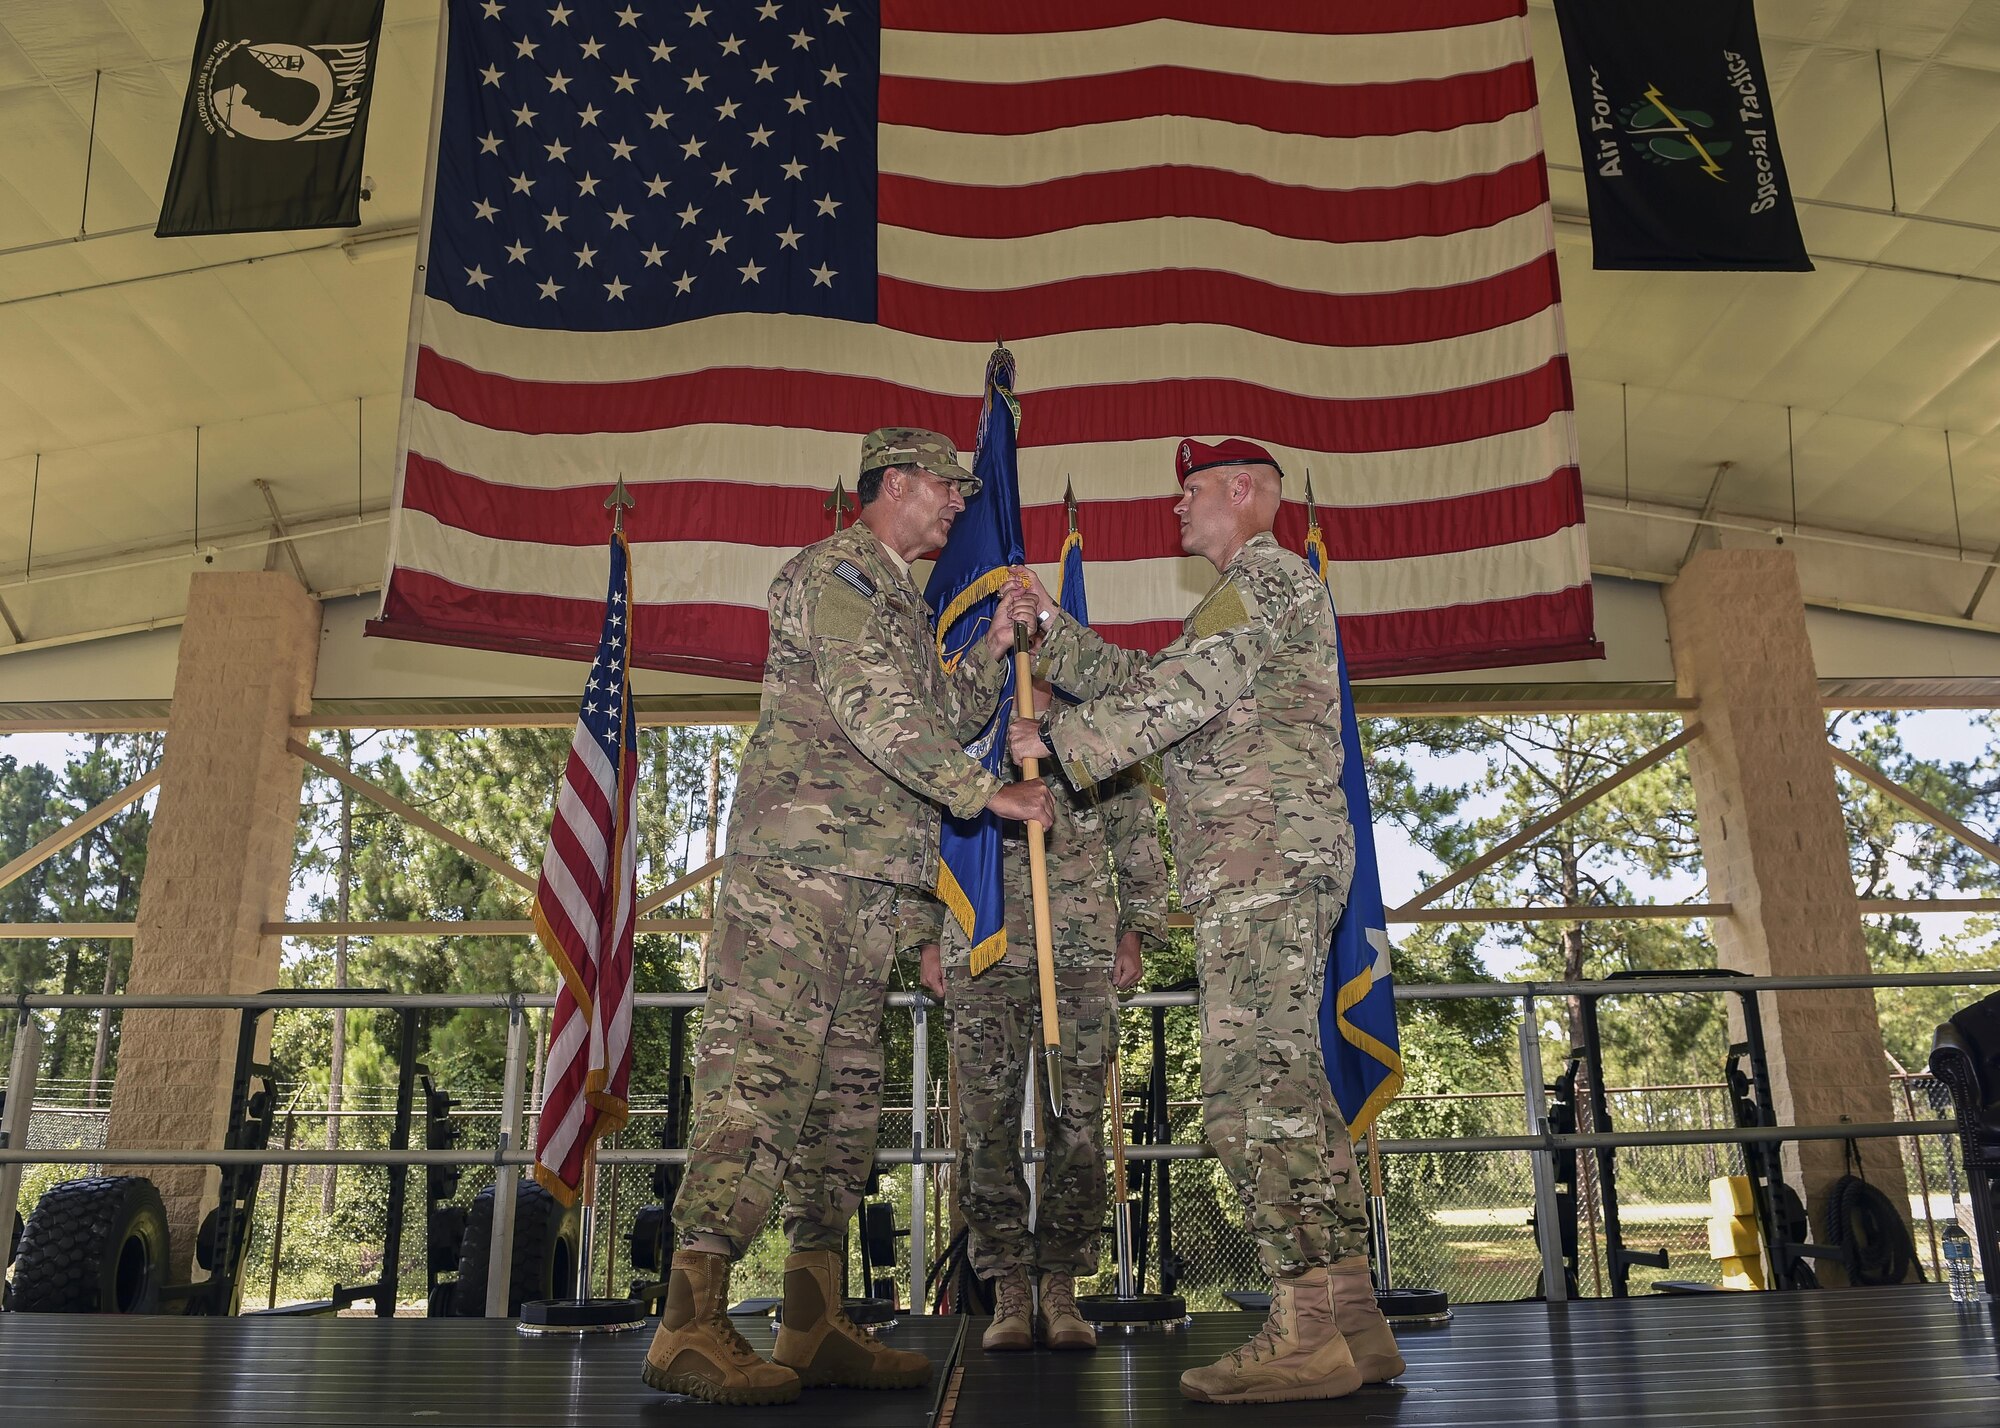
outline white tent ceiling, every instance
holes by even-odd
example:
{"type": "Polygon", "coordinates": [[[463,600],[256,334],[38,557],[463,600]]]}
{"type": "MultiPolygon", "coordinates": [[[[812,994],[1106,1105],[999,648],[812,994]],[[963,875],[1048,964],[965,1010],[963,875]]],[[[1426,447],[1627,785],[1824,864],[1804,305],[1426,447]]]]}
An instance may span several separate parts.
{"type": "MultiPolygon", "coordinates": [[[[271,541],[274,502],[311,586],[326,593],[380,580],[435,50],[437,0],[389,0],[365,162],[373,183],[360,231],[167,240],[152,237],[201,8],[199,0],[8,0],[0,9],[0,514],[0,651],[176,618],[190,569],[257,568],[291,558],[271,541]]],[[[1668,577],[1696,540],[1766,544],[1782,528],[1815,601],[2000,629],[2000,591],[1984,596],[1981,578],[2000,541],[2000,2],[1983,0],[1762,0],[1765,58],[1814,274],[1629,274],[1593,272],[1576,140],[1552,12],[1531,0],[1577,395],[1593,559],[1602,571],[1668,577]]]]}

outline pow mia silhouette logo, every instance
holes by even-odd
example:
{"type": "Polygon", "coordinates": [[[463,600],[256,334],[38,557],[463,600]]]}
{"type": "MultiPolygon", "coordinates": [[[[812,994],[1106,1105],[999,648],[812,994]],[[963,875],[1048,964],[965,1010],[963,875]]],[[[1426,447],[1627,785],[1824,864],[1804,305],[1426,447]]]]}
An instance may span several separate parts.
{"type": "Polygon", "coordinates": [[[198,74],[199,116],[208,133],[264,141],[316,141],[343,138],[352,132],[367,87],[368,43],[306,46],[245,40],[217,42],[198,74]]]}

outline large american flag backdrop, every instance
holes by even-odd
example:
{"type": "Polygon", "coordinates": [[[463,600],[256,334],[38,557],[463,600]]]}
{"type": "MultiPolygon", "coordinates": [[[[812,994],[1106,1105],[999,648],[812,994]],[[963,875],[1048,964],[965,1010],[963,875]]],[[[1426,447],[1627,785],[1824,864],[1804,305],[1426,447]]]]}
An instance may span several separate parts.
{"type": "MultiPolygon", "coordinates": [[[[633,488],[634,664],[745,678],[761,672],[768,582],[792,552],[832,531],[826,496],[856,466],[859,434],[880,424],[932,427],[970,445],[988,351],[1002,338],[1019,358],[1022,492],[1028,557],[1053,571],[1066,530],[1060,492],[1073,479],[1091,542],[1095,628],[1131,646],[1163,645],[1213,573],[1178,552],[1172,439],[1245,435],[1278,452],[1295,502],[1310,470],[1332,560],[1332,585],[1356,676],[1544,661],[1597,654],[1547,184],[1523,0],[1063,0],[806,3],[802,0],[448,0],[434,179],[420,268],[389,575],[376,633],[589,658],[602,614],[604,492],[620,473],[633,488]]],[[[1305,513],[1289,504],[1279,538],[1299,549],[1305,513]]]]}

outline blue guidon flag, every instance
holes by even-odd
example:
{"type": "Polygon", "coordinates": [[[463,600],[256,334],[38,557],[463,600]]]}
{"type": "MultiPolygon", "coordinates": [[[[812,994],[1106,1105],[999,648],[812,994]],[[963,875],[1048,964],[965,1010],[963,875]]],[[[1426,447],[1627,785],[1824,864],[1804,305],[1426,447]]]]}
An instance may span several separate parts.
{"type": "MultiPolygon", "coordinates": [[[[983,484],[953,525],[924,593],[936,627],[938,656],[949,668],[986,633],[1010,566],[1023,562],[1023,544],[1017,468],[1018,402],[1013,392],[1014,360],[1003,347],[990,356],[972,469],[983,484]]],[[[985,811],[969,819],[943,816],[938,896],[958,922],[971,946],[970,968],[975,975],[1004,956],[1007,948],[1000,821],[985,811]]],[[[1005,731],[1012,716],[1016,691],[1011,662],[994,718],[965,750],[991,772],[1000,773],[1007,756],[1005,731]]]]}
{"type": "Polygon", "coordinates": [[[1084,581],[1083,540],[1078,522],[1073,495],[1066,489],[1065,500],[1070,522],[1070,527],[1060,553],[1058,601],[1063,611],[1071,616],[1078,624],[1088,627],[1090,623],[1084,581]]]}
{"type": "MultiPolygon", "coordinates": [[[[1323,1057],[1332,1091],[1354,1140],[1361,1140],[1404,1082],[1394,1001],[1389,939],[1372,827],[1365,762],[1349,680],[1344,638],[1337,654],[1341,703],[1342,785],[1355,838],[1354,868],[1347,901],[1333,935],[1320,1017],[1323,1057]]],[[[1307,559],[1323,583],[1326,579],[1327,552],[1308,493],[1307,559]]]]}

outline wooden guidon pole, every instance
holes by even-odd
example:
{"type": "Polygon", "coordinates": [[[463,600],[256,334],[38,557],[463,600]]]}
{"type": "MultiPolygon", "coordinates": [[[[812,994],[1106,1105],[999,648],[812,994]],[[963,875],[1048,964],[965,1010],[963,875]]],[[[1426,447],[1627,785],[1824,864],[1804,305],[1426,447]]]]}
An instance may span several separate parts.
{"type": "Polygon", "coordinates": [[[1132,1299],[1139,1290],[1134,1276],[1130,1194],[1126,1161],[1126,1145],[1119,1041],[1115,1011],[1107,1072],[1107,1097],[1110,1107],[1114,1175],[1113,1182],[1114,1243],[1117,1296],[1122,1299],[1132,1299]]]}
{"type": "MultiPolygon", "coordinates": [[[[1040,989],[1041,1021],[1043,1035],[1042,1078],[1052,1115],[1061,1118],[1063,1105],[1060,1031],[1053,959],[1053,936],[1047,884],[1045,829],[1041,823],[1031,820],[1026,825],[1040,989]]],[[[1028,627],[1016,624],[1014,653],[1017,710],[1021,718],[1036,719],[1028,627]]],[[[1038,778],[1038,759],[1021,760],[1022,777],[1027,780],[1038,778]]]]}

